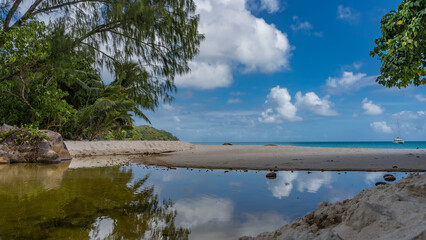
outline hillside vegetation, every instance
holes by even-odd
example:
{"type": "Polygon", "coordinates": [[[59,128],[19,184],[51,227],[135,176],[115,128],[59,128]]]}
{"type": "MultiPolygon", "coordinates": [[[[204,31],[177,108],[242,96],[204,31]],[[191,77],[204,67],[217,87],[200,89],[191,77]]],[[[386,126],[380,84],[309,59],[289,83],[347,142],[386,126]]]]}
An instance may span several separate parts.
{"type": "Polygon", "coordinates": [[[127,140],[148,140],[171,141],[178,141],[179,139],[171,133],[163,130],[159,130],[153,127],[147,125],[144,125],[140,126],[135,126],[133,129],[129,130],[124,130],[121,132],[122,136],[121,138],[111,133],[106,134],[104,137],[105,140],[116,140],[120,139],[127,140]]]}

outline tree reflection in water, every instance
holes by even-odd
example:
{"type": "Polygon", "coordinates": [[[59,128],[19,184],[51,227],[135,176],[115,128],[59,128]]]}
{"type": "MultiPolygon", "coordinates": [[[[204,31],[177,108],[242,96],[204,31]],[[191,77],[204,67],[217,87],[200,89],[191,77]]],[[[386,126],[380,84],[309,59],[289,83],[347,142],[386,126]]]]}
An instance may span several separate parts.
{"type": "Polygon", "coordinates": [[[58,165],[8,165],[0,166],[0,239],[83,239],[96,238],[119,239],[188,239],[189,229],[175,226],[176,211],[172,207],[172,202],[166,202],[160,203],[153,186],[146,186],[148,175],[141,179],[132,180],[132,170],[118,167],[78,169],[67,169],[67,165],[60,164],[58,165]]]}

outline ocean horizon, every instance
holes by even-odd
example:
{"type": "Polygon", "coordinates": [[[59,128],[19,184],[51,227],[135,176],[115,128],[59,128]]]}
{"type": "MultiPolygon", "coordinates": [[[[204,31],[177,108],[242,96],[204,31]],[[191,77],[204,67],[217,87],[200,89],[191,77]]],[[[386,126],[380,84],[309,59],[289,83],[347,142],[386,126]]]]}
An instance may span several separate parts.
{"type": "MultiPolygon", "coordinates": [[[[341,148],[367,148],[402,149],[426,149],[426,141],[407,141],[403,144],[393,144],[392,141],[341,141],[343,142],[335,141],[323,141],[301,142],[273,142],[275,141],[267,142],[234,142],[230,141],[231,144],[236,145],[259,145],[274,144],[282,146],[289,146],[312,147],[318,147],[341,148]]],[[[191,142],[192,144],[207,145],[221,145],[225,142],[191,142]]]]}

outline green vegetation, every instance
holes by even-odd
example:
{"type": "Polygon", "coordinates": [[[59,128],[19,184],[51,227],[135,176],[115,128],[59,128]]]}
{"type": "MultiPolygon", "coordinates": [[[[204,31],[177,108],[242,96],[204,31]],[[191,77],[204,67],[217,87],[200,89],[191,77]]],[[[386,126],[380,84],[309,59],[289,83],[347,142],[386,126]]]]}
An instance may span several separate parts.
{"type": "Polygon", "coordinates": [[[49,140],[51,139],[48,136],[32,126],[26,126],[28,127],[24,127],[15,129],[11,129],[7,131],[0,132],[0,144],[10,136],[13,136],[13,144],[17,146],[20,145],[34,145],[44,139],[49,140]]]}
{"type": "Polygon", "coordinates": [[[37,127],[60,132],[65,138],[92,140],[111,131],[119,132],[132,129],[134,115],[150,122],[143,111],[154,111],[160,102],[171,102],[176,89],[174,82],[175,76],[189,72],[188,62],[199,52],[199,45],[204,36],[197,32],[199,16],[195,14],[194,0],[169,0],[159,1],[137,0],[84,0],[80,1],[68,0],[35,0],[24,13],[18,13],[18,9],[25,8],[22,0],[7,0],[0,3],[0,99],[0,123],[6,123],[10,125],[33,124],[37,127]],[[106,85],[100,74],[101,70],[110,71],[113,76],[113,81],[106,85]],[[49,26],[37,20],[39,15],[52,16],[49,26]]]}
{"type": "Polygon", "coordinates": [[[397,11],[392,11],[384,16],[381,21],[381,25],[382,37],[375,40],[376,47],[370,52],[370,56],[377,56],[382,63],[381,74],[376,81],[381,84],[387,87],[406,87],[411,84],[417,86],[426,84],[426,73],[425,69],[426,63],[426,0],[403,0],[399,5],[397,11]]]}
{"type": "Polygon", "coordinates": [[[106,140],[122,139],[129,140],[148,140],[171,141],[178,141],[179,139],[175,136],[169,132],[163,130],[159,130],[153,127],[147,126],[148,125],[144,125],[140,126],[137,126],[130,130],[123,130],[119,133],[112,131],[105,135],[104,138],[106,140]]]}

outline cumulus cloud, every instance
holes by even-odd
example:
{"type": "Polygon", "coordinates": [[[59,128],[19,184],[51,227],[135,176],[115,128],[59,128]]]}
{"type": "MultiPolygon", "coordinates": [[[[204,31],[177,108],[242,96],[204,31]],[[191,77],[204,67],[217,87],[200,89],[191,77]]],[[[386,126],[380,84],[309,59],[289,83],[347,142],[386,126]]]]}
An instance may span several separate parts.
{"type": "Polygon", "coordinates": [[[297,190],[303,193],[306,188],[306,191],[312,193],[316,193],[323,185],[327,186],[331,184],[332,177],[330,172],[314,172],[306,176],[300,177],[297,179],[298,185],[297,190]]]}
{"type": "Polygon", "coordinates": [[[266,10],[270,13],[274,13],[278,11],[280,8],[279,1],[277,0],[261,0],[261,10],[266,10]]]}
{"type": "Polygon", "coordinates": [[[383,113],[384,111],[379,105],[373,104],[373,102],[367,98],[364,98],[362,101],[362,107],[365,111],[364,113],[368,115],[379,115],[383,113]]]}
{"type": "Polygon", "coordinates": [[[379,122],[374,122],[370,124],[370,126],[374,131],[382,133],[392,133],[392,130],[390,126],[389,127],[385,121],[381,121],[379,122]]]}
{"type": "Polygon", "coordinates": [[[232,82],[232,76],[230,66],[226,64],[222,63],[214,63],[212,64],[204,62],[199,62],[195,61],[190,63],[191,73],[187,75],[181,76],[176,76],[175,81],[176,85],[180,87],[190,87],[203,90],[216,88],[221,87],[228,87],[232,82]]]}
{"type": "MultiPolygon", "coordinates": [[[[241,66],[244,73],[257,72],[269,73],[284,70],[289,68],[289,60],[291,47],[286,34],[277,29],[273,24],[266,23],[264,19],[253,16],[246,8],[246,0],[232,0],[234,1],[220,0],[216,1],[210,0],[196,0],[197,7],[197,11],[200,15],[199,31],[205,34],[205,39],[200,46],[200,52],[190,67],[194,68],[191,73],[177,78],[177,85],[183,87],[192,87],[200,89],[211,89],[229,86],[232,82],[231,69],[241,66]],[[207,73],[202,71],[207,69],[207,73]]],[[[273,1],[265,1],[265,6],[269,6],[269,9],[274,9],[273,1]]]]}
{"type": "Polygon", "coordinates": [[[326,96],[322,99],[317,96],[314,92],[309,92],[304,95],[299,91],[300,92],[297,92],[295,97],[296,101],[296,106],[301,106],[299,107],[305,108],[319,115],[326,116],[334,116],[338,114],[336,111],[331,109],[332,105],[332,103],[328,100],[329,96],[326,96]]]}
{"type": "Polygon", "coordinates": [[[280,172],[277,174],[277,178],[273,181],[268,181],[268,189],[272,192],[273,196],[280,199],[283,197],[287,197],[290,195],[294,185],[297,185],[297,189],[300,193],[306,191],[311,193],[315,193],[323,186],[329,186],[332,180],[332,176],[330,172],[315,172],[310,174],[306,176],[302,176],[296,172],[280,172]]]}
{"type": "Polygon", "coordinates": [[[291,103],[291,97],[287,89],[288,88],[280,88],[280,86],[275,86],[277,87],[272,88],[269,94],[265,103],[273,106],[260,114],[262,116],[258,119],[260,122],[271,123],[277,123],[285,121],[298,121],[303,119],[297,115],[297,109],[295,105],[291,103]]]}
{"type": "Polygon", "coordinates": [[[186,199],[180,200],[175,203],[174,207],[178,212],[176,220],[177,224],[183,227],[190,228],[194,227],[208,223],[217,222],[227,222],[231,220],[234,209],[234,204],[231,200],[212,196],[202,196],[195,199],[186,199]]]}
{"type": "Polygon", "coordinates": [[[419,94],[415,95],[416,99],[421,102],[426,102],[426,96],[423,96],[422,94],[419,94]]]}
{"type": "Polygon", "coordinates": [[[344,71],[341,77],[334,78],[330,77],[326,80],[326,86],[327,90],[330,94],[349,93],[353,91],[358,90],[363,87],[373,85],[375,84],[375,80],[376,76],[367,76],[367,74],[363,73],[358,73],[354,74],[353,72],[348,72],[344,71]]]}
{"type": "Polygon", "coordinates": [[[278,175],[277,179],[270,181],[267,182],[268,186],[268,189],[272,192],[273,196],[279,199],[283,197],[288,197],[290,194],[293,188],[293,184],[292,182],[297,178],[298,174],[297,172],[280,172],[276,175],[278,175]]]}
{"type": "Polygon", "coordinates": [[[357,22],[359,20],[360,14],[353,9],[349,7],[344,7],[343,5],[339,5],[337,9],[337,18],[340,19],[353,23],[357,22]]]}

